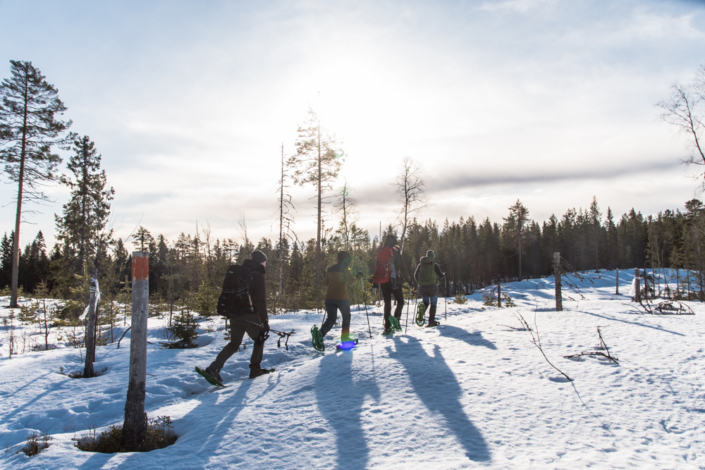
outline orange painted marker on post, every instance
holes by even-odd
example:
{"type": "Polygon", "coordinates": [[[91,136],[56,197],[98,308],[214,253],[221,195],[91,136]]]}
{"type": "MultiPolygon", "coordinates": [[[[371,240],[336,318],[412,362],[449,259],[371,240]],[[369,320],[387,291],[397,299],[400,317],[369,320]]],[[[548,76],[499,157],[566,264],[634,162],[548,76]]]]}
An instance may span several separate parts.
{"type": "Polygon", "coordinates": [[[138,281],[143,280],[147,280],[149,275],[149,270],[148,253],[142,252],[133,252],[132,265],[132,279],[138,281]]]}

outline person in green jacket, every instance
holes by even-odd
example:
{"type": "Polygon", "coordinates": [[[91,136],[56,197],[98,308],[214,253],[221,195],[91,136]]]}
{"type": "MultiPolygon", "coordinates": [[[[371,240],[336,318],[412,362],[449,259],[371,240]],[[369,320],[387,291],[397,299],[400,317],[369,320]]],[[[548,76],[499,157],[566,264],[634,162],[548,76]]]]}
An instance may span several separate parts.
{"type": "Polygon", "coordinates": [[[353,285],[359,282],[363,275],[360,271],[353,277],[350,266],[353,258],[345,251],[340,251],[337,255],[337,264],[330,267],[327,271],[323,282],[326,289],[325,305],[327,317],[320,330],[321,338],[325,336],[332,328],[337,320],[338,309],[342,316],[343,320],[341,336],[341,342],[349,340],[350,321],[351,317],[350,308],[350,302],[347,289],[347,285],[353,285]]]}
{"type": "Polygon", "coordinates": [[[430,307],[428,326],[431,327],[439,324],[435,319],[439,291],[438,280],[442,279],[446,276],[441,270],[439,266],[435,261],[435,254],[432,250],[428,250],[425,256],[420,259],[420,262],[415,271],[414,276],[418,286],[419,293],[426,308],[430,307]]]}

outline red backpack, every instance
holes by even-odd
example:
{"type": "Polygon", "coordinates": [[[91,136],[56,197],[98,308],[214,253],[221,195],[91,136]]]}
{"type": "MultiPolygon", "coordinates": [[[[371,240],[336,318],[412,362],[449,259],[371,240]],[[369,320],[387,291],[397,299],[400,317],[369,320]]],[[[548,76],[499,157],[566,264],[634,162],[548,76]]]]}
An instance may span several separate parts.
{"type": "Polygon", "coordinates": [[[383,246],[378,249],[376,256],[377,263],[372,275],[372,281],[378,284],[382,284],[390,281],[390,274],[394,272],[393,263],[393,257],[394,253],[393,249],[386,246],[383,246]]]}

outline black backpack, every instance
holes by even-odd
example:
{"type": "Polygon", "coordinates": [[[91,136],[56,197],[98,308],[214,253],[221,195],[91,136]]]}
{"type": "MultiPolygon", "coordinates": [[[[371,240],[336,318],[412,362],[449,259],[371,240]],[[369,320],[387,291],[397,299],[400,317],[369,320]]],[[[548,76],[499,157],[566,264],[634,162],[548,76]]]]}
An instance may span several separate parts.
{"type": "Polygon", "coordinates": [[[236,315],[240,315],[254,312],[249,292],[249,288],[250,284],[253,279],[253,275],[250,269],[241,265],[231,265],[225,276],[222,292],[218,299],[217,310],[218,314],[223,316],[236,315]]]}

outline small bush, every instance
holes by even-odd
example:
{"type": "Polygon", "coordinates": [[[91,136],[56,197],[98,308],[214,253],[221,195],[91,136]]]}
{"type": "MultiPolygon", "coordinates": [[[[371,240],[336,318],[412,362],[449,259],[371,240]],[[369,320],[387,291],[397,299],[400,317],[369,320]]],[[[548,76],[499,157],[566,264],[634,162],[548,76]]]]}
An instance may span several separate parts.
{"type": "Polygon", "coordinates": [[[462,305],[466,304],[468,300],[465,294],[459,292],[458,294],[457,292],[454,298],[454,303],[457,304],[462,305]]]}
{"type": "MultiPolygon", "coordinates": [[[[75,446],[81,450],[89,452],[107,453],[128,452],[132,451],[125,448],[123,440],[122,425],[114,425],[98,434],[94,428],[84,435],[74,440],[76,441],[75,446]]],[[[173,431],[172,422],[170,416],[161,416],[149,420],[144,439],[137,451],[144,452],[164,448],[175,443],[178,437],[173,431]]]]}
{"type": "Polygon", "coordinates": [[[53,439],[48,433],[43,434],[33,433],[27,437],[27,442],[25,446],[21,449],[26,455],[30,457],[39,454],[43,450],[49,447],[50,445],[49,441],[53,439]]]}

